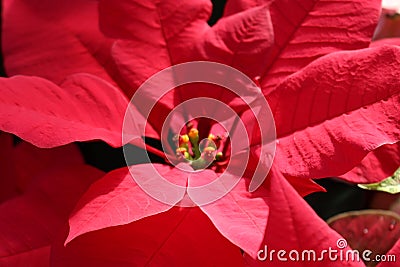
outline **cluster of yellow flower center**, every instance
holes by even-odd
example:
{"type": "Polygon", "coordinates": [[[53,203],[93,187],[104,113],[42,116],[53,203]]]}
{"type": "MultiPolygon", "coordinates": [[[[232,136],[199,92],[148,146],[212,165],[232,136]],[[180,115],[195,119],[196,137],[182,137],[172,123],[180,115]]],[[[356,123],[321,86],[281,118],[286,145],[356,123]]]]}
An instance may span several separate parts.
{"type": "Polygon", "coordinates": [[[223,158],[223,153],[217,150],[219,149],[222,138],[213,134],[209,134],[208,138],[199,142],[199,131],[195,128],[191,128],[187,134],[181,135],[179,137],[179,146],[176,150],[176,155],[178,159],[189,161],[194,169],[201,169],[211,165],[215,161],[221,161],[223,158]]]}

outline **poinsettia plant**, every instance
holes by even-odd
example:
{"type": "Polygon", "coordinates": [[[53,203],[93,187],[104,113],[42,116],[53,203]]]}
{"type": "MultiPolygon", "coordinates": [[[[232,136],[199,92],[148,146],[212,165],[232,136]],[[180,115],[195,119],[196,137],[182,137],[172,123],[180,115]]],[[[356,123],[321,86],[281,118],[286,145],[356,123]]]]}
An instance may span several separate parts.
{"type": "MultiPolygon", "coordinates": [[[[353,183],[373,183],[390,176],[400,165],[399,141],[400,65],[400,48],[382,41],[369,47],[380,13],[380,1],[342,1],[296,0],[255,1],[228,0],[222,17],[213,27],[206,24],[213,8],[208,0],[185,1],[83,0],[60,1],[40,0],[4,0],[2,42],[4,62],[8,78],[0,78],[0,129],[22,139],[21,143],[13,144],[10,134],[1,133],[0,138],[4,153],[4,196],[1,215],[0,266],[48,266],[295,266],[365,266],[357,260],[282,261],[261,260],[259,256],[266,249],[296,251],[312,250],[319,253],[329,248],[336,248],[341,236],[320,219],[301,197],[322,189],[312,179],[336,176],[353,183]],[[152,142],[124,142],[122,128],[127,109],[136,110],[131,123],[147,128],[142,139],[163,141],[162,129],[168,115],[184,101],[202,97],[220,100],[236,112],[250,134],[249,146],[245,148],[250,158],[236,186],[221,198],[205,205],[199,204],[190,186],[206,183],[222,176],[228,163],[235,162],[232,140],[218,122],[202,118],[190,118],[180,131],[173,132],[177,146],[170,148],[180,162],[189,162],[198,172],[186,172],[167,159],[168,151],[152,142]],[[238,97],[217,86],[201,84],[180,86],[158,99],[156,90],[145,91],[143,100],[157,103],[147,117],[140,104],[130,100],[146,80],[165,69],[178,64],[195,61],[222,63],[242,72],[258,86],[256,91],[267,101],[274,119],[276,132],[276,149],[273,161],[265,160],[262,129],[266,125],[253,123],[258,119],[238,97]],[[113,170],[106,174],[84,163],[73,143],[100,140],[114,147],[135,145],[162,158],[160,163],[147,162],[113,170]],[[154,170],[181,188],[173,204],[162,202],[145,192],[133,177],[137,176],[150,183],[154,178],[154,170]],[[252,193],[249,188],[253,172],[264,172],[265,182],[252,193]],[[213,143],[200,152],[201,138],[213,143]]],[[[387,253],[398,254],[400,241],[387,253]]],[[[195,105],[193,109],[211,109],[195,105]]]]}

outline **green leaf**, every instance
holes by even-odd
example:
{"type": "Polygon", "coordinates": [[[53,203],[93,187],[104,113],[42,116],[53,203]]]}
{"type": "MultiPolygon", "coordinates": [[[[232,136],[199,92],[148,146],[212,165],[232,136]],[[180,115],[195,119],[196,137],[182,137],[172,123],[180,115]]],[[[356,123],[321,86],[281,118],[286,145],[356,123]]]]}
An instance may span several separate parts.
{"type": "Polygon", "coordinates": [[[380,182],[376,183],[366,184],[358,184],[359,187],[363,189],[381,191],[386,192],[391,194],[395,194],[400,193],[400,168],[398,168],[394,174],[392,176],[385,179],[380,182]]]}

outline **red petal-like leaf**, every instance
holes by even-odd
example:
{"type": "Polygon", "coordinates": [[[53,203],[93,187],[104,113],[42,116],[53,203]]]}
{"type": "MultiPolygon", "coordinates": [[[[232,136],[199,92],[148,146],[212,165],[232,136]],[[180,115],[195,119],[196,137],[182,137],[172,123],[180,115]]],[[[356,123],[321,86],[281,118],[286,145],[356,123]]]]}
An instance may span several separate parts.
{"type": "Polygon", "coordinates": [[[14,150],[13,141],[13,136],[6,133],[0,132],[0,175],[1,176],[0,183],[0,203],[7,199],[12,197],[18,194],[18,186],[17,179],[14,177],[16,170],[12,160],[12,155],[14,150]]]}
{"type": "Polygon", "coordinates": [[[54,147],[76,141],[84,141],[100,139],[115,147],[122,145],[122,124],[128,102],[118,89],[103,81],[93,76],[79,73],[68,78],[60,87],[46,80],[36,77],[17,76],[10,78],[0,78],[0,86],[2,93],[0,101],[0,127],[2,131],[10,132],[39,147],[54,147]]]}
{"type": "Polygon", "coordinates": [[[0,259],[0,263],[5,265],[1,265],[1,266],[8,267],[26,267],[28,262],[30,267],[45,267],[49,266],[51,246],[50,245],[46,246],[43,246],[39,248],[30,250],[10,256],[7,256],[6,259],[0,259]]]}
{"type": "Polygon", "coordinates": [[[31,180],[33,176],[49,168],[55,168],[64,166],[67,164],[83,164],[84,160],[77,145],[75,144],[71,144],[51,149],[42,149],[34,146],[26,142],[22,142],[15,146],[12,156],[15,169],[14,179],[18,180],[18,185],[21,191],[25,191],[25,189],[31,180]]]}
{"type": "Polygon", "coordinates": [[[129,38],[129,41],[120,40],[115,43],[112,50],[113,56],[120,70],[122,76],[131,87],[125,91],[128,97],[131,97],[134,91],[146,80],[154,74],[163,69],[181,61],[179,57],[187,57],[187,53],[183,53],[197,36],[208,28],[206,21],[209,15],[211,7],[209,1],[192,1],[182,4],[171,0],[159,2],[155,1],[151,1],[141,2],[129,0],[123,0],[116,2],[108,0],[102,0],[100,3],[100,21],[103,31],[114,37],[129,38]]]}
{"type": "Polygon", "coordinates": [[[245,11],[227,18],[220,19],[217,24],[205,31],[196,44],[194,50],[193,60],[205,60],[218,62],[229,65],[243,72],[252,78],[262,73],[264,67],[260,62],[266,61],[266,57],[270,48],[273,43],[273,31],[268,6],[262,6],[245,11]]]}
{"type": "Polygon", "coordinates": [[[350,182],[355,183],[373,183],[378,182],[393,175],[394,172],[399,168],[400,164],[400,142],[392,145],[385,145],[368,154],[361,162],[360,164],[347,173],[340,176],[342,178],[350,182]]]}
{"type": "Polygon", "coordinates": [[[2,44],[6,70],[9,76],[20,74],[39,76],[50,80],[58,84],[62,82],[66,76],[77,73],[89,73],[113,83],[110,73],[113,77],[116,69],[111,60],[111,50],[112,40],[105,38],[98,28],[97,2],[88,0],[53,1],[49,0],[4,0],[2,44]]]}
{"type": "Polygon", "coordinates": [[[290,176],[313,178],[341,175],[355,167],[369,152],[385,144],[391,144],[400,140],[399,120],[400,86],[400,49],[396,47],[384,47],[348,52],[333,53],[314,62],[282,83],[276,91],[267,97],[274,114],[278,139],[275,163],[285,175],[290,176]]]}
{"type": "MultiPolygon", "coordinates": [[[[378,19],[381,6],[379,0],[367,1],[350,0],[337,2],[318,0],[274,0],[270,6],[270,11],[274,29],[275,43],[266,63],[265,72],[262,76],[262,86],[266,93],[272,90],[289,75],[299,70],[317,58],[335,51],[366,48],[369,44],[378,19]]],[[[239,10],[243,8],[248,8],[260,3],[270,3],[270,0],[264,1],[235,1],[226,8],[239,10]]],[[[227,14],[235,12],[227,10],[227,14]]]]}
{"type": "Polygon", "coordinates": [[[386,45],[393,45],[400,46],[400,38],[384,38],[386,39],[382,39],[375,41],[371,42],[370,47],[376,47],[386,45]]]}
{"type": "Polygon", "coordinates": [[[331,227],[345,238],[353,249],[357,250],[361,253],[368,249],[372,252],[368,257],[372,261],[365,261],[367,266],[374,266],[378,263],[375,260],[378,255],[385,255],[392,247],[400,237],[400,230],[399,226],[400,222],[400,216],[393,212],[378,210],[368,210],[364,211],[348,212],[331,218],[328,222],[331,227]],[[382,237],[384,237],[384,242],[382,242],[382,237]]]}
{"type": "Polygon", "coordinates": [[[226,176],[218,180],[218,183],[208,190],[197,190],[190,187],[195,187],[207,184],[218,178],[216,173],[210,170],[206,170],[202,172],[193,174],[189,178],[188,196],[196,203],[204,203],[204,197],[213,196],[219,192],[228,192],[225,196],[209,204],[200,206],[200,208],[211,220],[217,229],[229,240],[248,253],[255,257],[264,237],[268,214],[268,207],[266,204],[266,190],[262,187],[254,193],[248,192],[248,184],[243,177],[236,186],[230,191],[224,182],[230,179],[226,176]]]}
{"type": "Polygon", "coordinates": [[[109,267],[152,266],[198,267],[211,266],[243,266],[243,258],[239,249],[223,237],[215,228],[208,218],[197,208],[172,208],[171,210],[122,226],[113,227],[93,232],[80,236],[71,242],[64,248],[63,239],[59,240],[52,250],[52,267],[72,266],[76,267],[85,266],[109,267]]]}
{"type": "Polygon", "coordinates": [[[77,146],[73,144],[52,149],[41,149],[25,142],[19,142],[18,144],[14,144],[12,135],[1,132],[0,135],[0,159],[1,157],[0,166],[1,175],[0,184],[0,200],[4,200],[8,198],[25,192],[27,186],[33,178],[39,173],[50,167],[54,168],[68,164],[83,164],[84,162],[79,150],[77,146]]]}
{"type": "Polygon", "coordinates": [[[389,251],[390,252],[386,253],[386,257],[387,261],[383,262],[381,262],[376,266],[379,267],[398,267],[398,263],[400,256],[400,238],[395,244],[389,251]],[[393,257],[394,255],[394,259],[393,257]]]}
{"type": "MultiPolygon", "coordinates": [[[[173,206],[162,203],[146,193],[138,186],[131,175],[149,178],[145,181],[149,184],[154,177],[151,163],[142,165],[135,165],[130,167],[130,172],[125,168],[116,170],[107,174],[107,175],[92,185],[83,197],[82,197],[69,221],[70,225],[70,231],[66,243],[85,233],[109,227],[127,224],[137,220],[169,210],[173,206]]],[[[186,185],[186,179],[180,170],[166,165],[154,164],[154,168],[160,173],[174,181],[178,182],[183,179],[183,185],[186,185]]],[[[160,189],[160,194],[172,194],[176,200],[175,204],[181,200],[186,191],[183,187],[181,191],[173,192],[164,192],[160,189]]]]}
{"type": "MultiPolygon", "coordinates": [[[[170,209],[171,205],[161,203],[145,193],[133,180],[127,169],[120,169],[109,174],[94,184],[79,202],[75,213],[70,219],[70,232],[66,242],[67,243],[85,233],[113,226],[123,225],[170,209]]],[[[256,194],[252,194],[247,191],[247,186],[243,178],[236,187],[225,196],[217,201],[202,207],[201,208],[209,217],[220,232],[229,240],[247,252],[255,255],[263,238],[268,215],[268,208],[260,190],[256,194]],[[233,218],[227,222],[226,216],[233,218]]],[[[172,182],[180,182],[181,186],[186,185],[185,173],[176,168],[156,164],[154,165],[163,176],[172,182]]],[[[189,183],[191,187],[210,182],[218,177],[211,169],[189,175],[189,183]]],[[[149,179],[153,177],[150,164],[130,166],[133,175],[147,177],[146,182],[150,183],[149,179]]],[[[188,188],[188,195],[195,203],[201,200],[207,193],[212,194],[216,192],[199,192],[188,188]]],[[[176,197],[176,203],[183,198],[186,191],[183,187],[182,191],[174,193],[176,197]]],[[[214,190],[228,191],[221,182],[218,187],[213,187],[214,190]]],[[[160,193],[167,194],[162,189],[160,193]]]]}
{"type": "Polygon", "coordinates": [[[18,197],[12,199],[0,205],[0,266],[27,266],[40,267],[47,266],[49,260],[48,249],[58,231],[62,229],[66,222],[70,212],[78,199],[90,183],[102,175],[102,172],[89,166],[81,164],[66,164],[62,167],[58,167],[51,169],[47,169],[37,175],[24,194],[18,197]],[[46,261],[47,265],[42,265],[46,261]]]}
{"type": "MultiPolygon", "coordinates": [[[[101,30],[109,36],[120,39],[134,39],[143,41],[150,37],[150,40],[156,40],[169,39],[185,29],[191,23],[199,19],[206,21],[211,13],[211,3],[206,0],[199,0],[182,3],[170,0],[162,1],[158,1],[152,0],[144,2],[140,2],[133,0],[123,0],[116,2],[109,0],[100,0],[99,3],[100,24],[101,30]],[[160,35],[164,32],[165,36],[160,35]]],[[[157,46],[154,42],[152,45],[157,46]]]]}
{"type": "MultiPolygon", "coordinates": [[[[307,203],[303,200],[278,171],[274,170],[269,176],[266,184],[268,204],[270,213],[268,219],[265,238],[261,247],[263,251],[259,253],[260,259],[256,259],[252,258],[246,254],[246,259],[248,266],[295,266],[328,266],[365,266],[361,263],[357,262],[352,262],[330,261],[327,254],[321,260],[308,260],[306,255],[306,260],[290,260],[289,256],[290,250],[295,250],[299,252],[300,258],[304,250],[314,250],[318,259],[322,250],[328,250],[330,246],[333,249],[338,249],[337,244],[337,240],[341,238],[339,234],[332,230],[323,220],[319,218],[307,203]],[[280,261],[277,257],[277,252],[282,249],[286,251],[285,257],[288,261],[280,261]],[[271,260],[270,256],[271,250],[275,250],[271,260]],[[266,256],[265,261],[262,259],[266,256]]],[[[349,248],[343,249],[344,253],[349,248]]]]}

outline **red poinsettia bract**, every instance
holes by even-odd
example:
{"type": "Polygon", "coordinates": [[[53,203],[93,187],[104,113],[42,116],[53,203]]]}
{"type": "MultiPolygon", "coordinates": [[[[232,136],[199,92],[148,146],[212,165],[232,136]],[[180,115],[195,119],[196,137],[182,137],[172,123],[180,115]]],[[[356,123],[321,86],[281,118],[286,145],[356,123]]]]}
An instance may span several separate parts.
{"type": "MultiPolygon", "coordinates": [[[[40,241],[42,237],[30,235],[38,246],[53,244],[51,264],[55,266],[238,266],[242,265],[255,266],[269,264],[256,259],[258,250],[265,245],[274,249],[321,250],[334,246],[340,236],[320,220],[300,196],[319,189],[310,179],[338,175],[352,182],[371,182],[384,178],[400,164],[398,156],[400,84],[400,48],[393,46],[368,47],[379,13],[380,1],[273,1],[228,1],[223,18],[211,28],[206,22],[211,12],[210,2],[201,0],[179,3],[175,1],[140,1],[126,0],[114,2],[108,0],[92,1],[76,0],[65,2],[12,0],[4,3],[3,47],[6,69],[10,77],[0,79],[0,129],[14,134],[39,147],[51,148],[77,141],[102,140],[115,147],[123,145],[121,134],[123,117],[129,104],[129,99],[143,82],[158,71],[175,64],[199,60],[220,62],[238,69],[253,79],[259,79],[261,89],[273,112],[277,133],[277,148],[272,170],[263,185],[254,193],[247,192],[249,180],[244,177],[232,191],[222,199],[205,206],[181,208],[158,202],[142,191],[125,168],[112,171],[93,184],[80,200],[69,220],[69,232],[61,232],[59,237],[40,241]],[[365,176],[372,168],[377,168],[376,176],[365,176]],[[386,157],[392,158],[387,164],[381,159],[386,157]],[[98,18],[102,32],[106,37],[97,29],[98,18]],[[246,253],[243,259],[239,247],[246,253]]],[[[181,99],[173,94],[160,100],[155,112],[148,118],[149,137],[159,138],[163,119],[182,99],[202,95],[220,98],[222,89],[201,91],[188,90],[181,99]]],[[[218,171],[208,169],[194,177],[183,176],[181,171],[166,164],[156,164],[156,168],[170,179],[180,182],[209,180],[219,175],[218,171]]],[[[3,259],[12,260],[11,243],[23,240],[16,234],[5,237],[3,259]]],[[[363,266],[357,262],[336,262],[322,261],[312,263],[316,266],[363,266]]],[[[149,164],[130,166],[132,172],[147,176],[149,164]]],[[[10,223],[0,229],[21,231],[27,226],[10,223]]],[[[303,266],[303,262],[273,262],[274,265],[303,266]]],[[[53,183],[50,189],[55,195],[63,187],[53,183]]],[[[254,144],[251,151],[256,158],[261,148],[254,144]]],[[[77,176],[60,168],[66,179],[77,176]]],[[[32,207],[39,214],[46,213],[39,207],[32,207]]],[[[17,207],[10,199],[5,205],[17,207]]],[[[56,201],[53,206],[63,209],[56,201]]],[[[7,210],[2,214],[13,214],[7,210]]]]}

